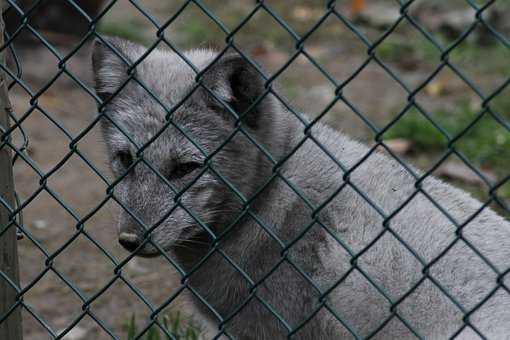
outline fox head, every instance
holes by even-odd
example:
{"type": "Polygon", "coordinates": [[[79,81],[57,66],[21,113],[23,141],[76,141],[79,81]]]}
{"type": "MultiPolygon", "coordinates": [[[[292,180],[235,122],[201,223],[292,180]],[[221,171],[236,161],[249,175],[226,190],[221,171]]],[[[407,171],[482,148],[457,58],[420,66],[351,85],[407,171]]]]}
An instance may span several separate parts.
{"type": "Polygon", "coordinates": [[[274,96],[267,93],[264,78],[255,66],[241,56],[226,53],[220,57],[212,50],[190,50],[179,55],[168,50],[156,49],[150,51],[145,47],[119,38],[104,38],[94,43],[92,58],[96,94],[101,100],[99,107],[100,123],[112,170],[115,176],[113,197],[121,207],[118,219],[119,241],[125,248],[142,256],[154,256],[160,254],[159,249],[170,251],[182,242],[191,241],[200,235],[212,238],[236,221],[252,196],[270,176],[273,165],[268,154],[276,157],[283,144],[276,136],[283,136],[282,131],[273,131],[277,126],[275,113],[280,105],[274,96]],[[256,140],[264,149],[254,146],[256,140]]]}

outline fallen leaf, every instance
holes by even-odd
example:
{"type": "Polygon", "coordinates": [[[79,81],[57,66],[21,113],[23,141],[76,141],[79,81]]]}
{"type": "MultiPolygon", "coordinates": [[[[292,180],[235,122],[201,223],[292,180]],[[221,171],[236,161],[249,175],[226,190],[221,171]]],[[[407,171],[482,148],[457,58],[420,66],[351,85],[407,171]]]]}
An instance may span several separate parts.
{"type": "Polygon", "coordinates": [[[442,82],[438,81],[435,81],[428,84],[425,89],[426,93],[431,96],[436,97],[440,96],[442,93],[444,88],[442,82]]]}
{"type": "Polygon", "coordinates": [[[351,3],[351,11],[352,15],[357,15],[365,9],[366,5],[364,0],[352,0],[351,3]]]}

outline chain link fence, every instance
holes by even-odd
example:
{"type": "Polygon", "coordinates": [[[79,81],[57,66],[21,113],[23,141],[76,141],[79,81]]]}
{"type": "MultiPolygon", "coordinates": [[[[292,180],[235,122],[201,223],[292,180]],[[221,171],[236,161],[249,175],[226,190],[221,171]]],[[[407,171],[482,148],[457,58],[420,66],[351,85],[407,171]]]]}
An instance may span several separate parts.
{"type": "MultiPolygon", "coordinates": [[[[243,14],[234,14],[234,22],[216,13],[218,6],[199,0],[181,1],[165,14],[148,10],[144,1],[105,1],[100,10],[92,15],[84,10],[80,1],[66,0],[61,3],[88,26],[74,41],[61,34],[52,34],[33,23],[44,1],[35,1],[29,4],[8,0],[3,5],[3,16],[10,19],[0,51],[8,59],[1,66],[12,103],[12,110],[4,110],[11,124],[1,123],[0,150],[11,154],[17,192],[13,201],[2,191],[0,206],[7,214],[0,227],[0,238],[11,244],[14,229],[19,237],[21,282],[4,264],[0,272],[1,287],[13,299],[0,312],[0,324],[19,323],[17,313],[22,313],[25,335],[32,338],[71,339],[97,337],[107,339],[156,337],[154,327],[164,336],[174,340],[187,338],[168,325],[164,316],[169,309],[182,309],[181,295],[188,293],[215,317],[210,338],[236,338],[229,331],[229,325],[252,301],[256,301],[281,324],[289,338],[299,338],[300,332],[319,312],[326,311],[354,338],[377,338],[388,324],[398,321],[416,338],[424,338],[420,329],[399,312],[399,306],[424,284],[434,284],[461,315],[462,326],[447,336],[452,339],[468,330],[483,340],[488,336],[469,319],[496,294],[510,294],[507,275],[510,270],[510,258],[503,269],[495,265],[463,235],[463,229],[489,206],[506,218],[510,212],[508,197],[510,160],[505,142],[498,158],[502,165],[496,175],[473,160],[460,145],[470,138],[478,125],[489,119],[492,134],[510,139],[509,113],[493,102],[507,96],[510,80],[508,60],[497,78],[489,77],[489,90],[454,60],[454,55],[478,30],[509,60],[510,44],[507,32],[488,19],[490,11],[503,1],[460,1],[469,15],[468,23],[451,40],[444,40],[417,18],[414,11],[420,4],[412,0],[380,1],[395,10],[389,24],[378,30],[367,30],[363,20],[354,20],[348,11],[351,1],[327,1],[312,3],[310,11],[295,11],[296,16],[306,17],[307,25],[298,29],[272,1],[245,1],[243,14]],[[165,111],[165,121],[159,132],[137,148],[128,170],[112,177],[105,167],[104,151],[95,144],[101,120],[108,120],[132,142],[133,137],[105,114],[105,106],[130,82],[135,82],[165,111]],[[425,259],[392,228],[392,220],[418,195],[426,197],[454,227],[449,243],[431,259],[425,259]],[[448,251],[458,243],[466,244],[477,256],[494,278],[485,297],[468,308],[434,277],[432,268],[448,256],[448,251]],[[183,188],[177,188],[145,157],[150,147],[168,127],[174,128],[204,153],[206,167],[183,188]],[[207,153],[193,135],[172,119],[197,91],[205,91],[223,105],[236,124],[216,151],[207,153]],[[467,220],[458,220],[426,190],[424,183],[453,157],[475,177],[483,197],[479,207],[467,220]],[[278,160],[250,134],[243,120],[268,96],[275,96],[300,125],[300,141],[278,160]],[[351,178],[367,160],[382,152],[395,160],[414,180],[414,188],[393,211],[386,211],[351,178]],[[224,102],[206,82],[207,73],[225,56],[232,53],[240,55],[263,80],[264,92],[243,112],[238,112],[224,102]],[[290,254],[316,227],[325,230],[350,257],[350,268],[329,287],[325,288],[310,278],[290,254]],[[321,211],[344,190],[353,191],[382,221],[370,242],[355,250],[322,220],[321,211]],[[115,189],[133,167],[142,165],[150,169],[168,191],[173,193],[175,204],[160,220],[148,225],[120,199],[115,189]],[[186,211],[207,236],[210,247],[198,265],[189,271],[148,236],[178,209],[186,211]],[[363,336],[349,321],[349,317],[335,311],[328,302],[328,293],[348,282],[353,275],[360,275],[387,304],[387,318],[363,336]],[[413,258],[422,277],[405,290],[393,295],[364,269],[363,258],[383,237],[391,237],[399,242],[413,258]],[[286,177],[282,169],[304,143],[312,143],[331,160],[344,179],[332,193],[326,190],[320,204],[314,203],[294,181],[286,177]],[[172,51],[194,71],[195,85],[176,103],[170,105],[136,75],[136,70],[158,47],[172,51]],[[238,216],[218,234],[179,198],[207,171],[216,175],[241,206],[238,216]],[[240,135],[261,153],[271,171],[263,185],[248,197],[214,167],[215,155],[240,135]],[[227,315],[217,311],[205,295],[190,284],[190,278],[212,257],[221,257],[244,279],[248,289],[242,303],[227,315]],[[369,147],[355,164],[343,164],[313,133],[314,126],[327,119],[337,104],[342,104],[367,132],[369,147]],[[291,266],[317,295],[317,304],[305,319],[291,323],[263,297],[265,282],[281,266],[291,266]],[[307,209],[310,218],[295,236],[282,240],[252,206],[274,180],[282,181],[307,209]],[[241,263],[222,248],[222,242],[236,232],[236,227],[244,218],[250,218],[280,249],[271,269],[255,278],[246,273],[241,263]],[[327,103],[310,117],[297,111],[280,93],[275,84],[288,71],[303,64],[303,60],[329,84],[327,103]],[[130,62],[101,32],[101,21],[120,6],[127,6],[151,26],[150,39],[131,34],[150,43],[138,61],[130,62]],[[374,67],[399,89],[401,107],[382,123],[364,112],[363,105],[346,95],[349,87],[369,69],[374,67]],[[190,8],[207,20],[210,30],[217,30],[223,42],[214,61],[205,67],[194,65],[170,31],[190,8]],[[445,146],[428,164],[424,172],[417,172],[387,138],[388,134],[410,115],[419,116],[418,125],[430,125],[425,135],[438,134],[445,146]],[[436,78],[445,72],[476,98],[476,109],[462,127],[453,132],[419,99],[425,92],[432,96],[442,89],[436,78]],[[249,54],[236,39],[259,15],[265,15],[281,31],[290,52],[269,72],[263,71],[249,54]],[[359,63],[340,77],[331,70],[309,45],[319,31],[332,22],[349,34],[349,44],[357,44],[364,53],[359,63]],[[435,58],[426,61],[433,65],[414,85],[390,60],[387,44],[403,25],[433,49],[435,58]],[[99,41],[127,64],[126,78],[113,96],[100,98],[94,91],[89,70],[78,65],[88,62],[92,40],[99,41]],[[108,212],[111,205],[123,209],[145,228],[143,245],[150,244],[163,256],[158,260],[138,260],[135,256],[142,246],[128,256],[112,245],[117,242],[113,218],[108,212]],[[141,328],[123,327],[123,322],[143,310],[146,317],[141,328]],[[31,54],[35,45],[46,54],[30,66],[27,77],[23,58],[38,58],[40,54],[31,54]],[[75,88],[73,95],[60,102],[57,97],[67,87],[75,88]],[[29,143],[45,136],[52,141],[44,147],[29,143]],[[82,337],[75,331],[92,326],[94,330],[82,337]],[[91,195],[86,178],[94,178],[94,191],[91,195]],[[49,222],[39,217],[42,212],[55,219],[49,222]],[[168,272],[169,280],[152,272],[168,272]]],[[[107,34],[126,35],[125,31],[111,26],[107,34]]],[[[256,26],[248,35],[252,41],[259,39],[256,26]]],[[[343,45],[342,39],[328,41],[328,45],[343,45]]],[[[479,64],[492,64],[495,60],[478,59],[479,64]]],[[[397,59],[411,58],[403,49],[397,59]]],[[[369,88],[360,98],[373,96],[369,88]]],[[[7,169],[3,168],[0,172],[4,180],[7,169]]],[[[207,36],[208,32],[198,30],[197,34],[207,36]]]]}

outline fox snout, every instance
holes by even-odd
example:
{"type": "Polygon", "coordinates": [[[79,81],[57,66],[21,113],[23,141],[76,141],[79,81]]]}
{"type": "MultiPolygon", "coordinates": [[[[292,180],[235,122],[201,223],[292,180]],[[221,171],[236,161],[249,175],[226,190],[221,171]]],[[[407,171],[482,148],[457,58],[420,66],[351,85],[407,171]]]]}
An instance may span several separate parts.
{"type": "Polygon", "coordinates": [[[123,246],[127,251],[131,252],[135,251],[137,249],[141,242],[141,240],[139,236],[133,233],[125,232],[121,232],[119,235],[118,241],[122,247],[123,246]]]}
{"type": "Polygon", "coordinates": [[[136,256],[145,257],[154,257],[159,255],[160,253],[151,243],[147,243],[142,234],[126,231],[121,231],[119,234],[118,241],[121,246],[132,254],[136,251],[136,256]]]}

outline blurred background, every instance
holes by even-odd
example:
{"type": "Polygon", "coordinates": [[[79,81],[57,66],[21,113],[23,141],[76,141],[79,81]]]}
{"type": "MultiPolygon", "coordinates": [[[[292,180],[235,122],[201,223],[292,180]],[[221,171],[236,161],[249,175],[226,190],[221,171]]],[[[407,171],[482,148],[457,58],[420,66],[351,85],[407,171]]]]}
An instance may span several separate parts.
{"type": "MultiPolygon", "coordinates": [[[[249,15],[254,14],[237,31],[233,37],[235,45],[263,65],[268,74],[278,73],[279,91],[297,111],[316,117],[329,107],[321,120],[353,137],[373,145],[378,134],[397,155],[424,170],[431,170],[448,149],[447,135],[464,134],[452,145],[463,156],[452,155],[432,173],[468,191],[484,202],[490,197],[487,182],[496,183],[510,175],[510,20],[510,1],[444,0],[411,1],[401,21],[401,0],[336,0],[334,13],[327,14],[326,1],[264,1],[263,8],[255,0],[168,1],[152,0],[86,1],[43,1],[21,0],[11,3],[4,15],[17,58],[8,52],[8,66],[23,82],[12,86],[10,96],[16,116],[30,141],[25,152],[33,162],[32,166],[20,158],[15,163],[15,184],[21,202],[30,202],[23,210],[24,225],[49,254],[61,250],[46,273],[45,254],[26,238],[19,242],[21,286],[36,282],[23,299],[53,331],[63,330],[76,320],[80,320],[65,339],[110,338],[102,327],[107,327],[124,339],[134,313],[138,324],[142,327],[151,311],[148,305],[159,306],[178,291],[180,279],[171,265],[162,259],[131,259],[116,280],[114,259],[120,262],[128,255],[117,245],[114,221],[115,203],[104,201],[107,184],[96,171],[111,180],[98,127],[88,128],[95,118],[96,102],[86,91],[91,88],[90,43],[96,33],[122,37],[150,46],[158,40],[157,31],[165,22],[164,37],[177,49],[224,47],[227,35],[217,23],[221,22],[227,30],[236,29],[249,15]],[[82,302],[73,288],[89,298],[112,284],[90,304],[90,309],[101,323],[86,314],[82,319],[82,302]],[[307,36],[300,54],[286,67],[287,62],[296,54],[297,37],[307,36]],[[481,17],[488,26],[475,22],[476,8],[490,4],[481,17]],[[51,174],[46,181],[46,189],[41,190],[38,172],[51,174]],[[335,101],[335,89],[341,85],[343,100],[335,101]],[[86,234],[76,234],[83,218],[86,234]],[[480,114],[487,105],[492,113],[480,114]],[[90,20],[99,16],[101,20],[92,25],[90,20]],[[144,303],[137,294],[147,297],[144,303]]],[[[51,339],[42,323],[25,310],[23,314],[25,339],[51,339]]],[[[170,315],[180,310],[184,320],[192,318],[185,297],[180,297],[164,310],[170,315]]],[[[508,181],[494,192],[505,205],[510,206],[510,185],[508,181]]],[[[14,141],[21,146],[24,140],[20,129],[15,129],[14,141]]],[[[490,205],[508,219],[509,212],[496,203],[490,205]]]]}

